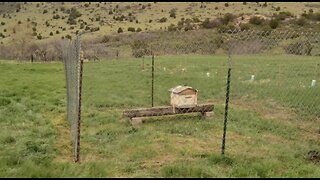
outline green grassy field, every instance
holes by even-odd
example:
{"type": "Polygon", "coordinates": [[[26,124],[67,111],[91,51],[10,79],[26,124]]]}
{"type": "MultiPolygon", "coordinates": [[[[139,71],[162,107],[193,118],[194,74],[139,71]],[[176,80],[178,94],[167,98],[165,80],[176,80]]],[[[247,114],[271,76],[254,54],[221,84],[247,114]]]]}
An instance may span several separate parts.
{"type": "Polygon", "coordinates": [[[145,58],[145,69],[142,70],[142,59],[127,59],[85,63],[84,68],[81,146],[81,164],[72,164],[72,153],[68,123],[66,119],[66,97],[64,67],[62,63],[35,64],[0,61],[0,124],[2,128],[0,135],[0,177],[320,177],[319,165],[306,159],[306,154],[311,150],[320,150],[319,136],[320,110],[319,83],[314,87],[309,87],[313,79],[320,81],[319,58],[292,56],[237,56],[233,58],[232,68],[231,94],[226,149],[226,156],[222,157],[220,153],[223,121],[227,68],[227,57],[223,56],[175,56],[155,57],[155,106],[169,105],[169,88],[179,84],[192,86],[199,90],[198,103],[211,102],[215,104],[215,115],[211,119],[203,120],[197,115],[154,118],[134,129],[127,120],[121,118],[122,111],[129,108],[150,107],[151,75],[150,58],[145,58]],[[255,81],[250,81],[251,75],[255,75],[255,81]]]}

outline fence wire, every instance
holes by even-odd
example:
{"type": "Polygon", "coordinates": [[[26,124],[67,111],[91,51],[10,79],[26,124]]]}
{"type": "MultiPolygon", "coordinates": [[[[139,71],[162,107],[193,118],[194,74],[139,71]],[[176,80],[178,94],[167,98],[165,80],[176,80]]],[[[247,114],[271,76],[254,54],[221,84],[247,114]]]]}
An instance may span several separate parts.
{"type": "MultiPolygon", "coordinates": [[[[106,112],[106,121],[112,120],[116,116],[127,118],[134,125],[150,121],[160,125],[153,129],[168,132],[174,137],[183,134],[197,138],[196,132],[203,128],[208,136],[217,125],[212,121],[218,118],[224,119],[222,113],[225,109],[228,72],[231,67],[229,103],[228,125],[236,132],[241,133],[237,126],[247,127],[252,131],[262,132],[272,130],[277,130],[277,123],[261,126],[255,122],[251,122],[252,112],[260,115],[262,119],[275,119],[280,121],[287,117],[305,121],[319,119],[320,107],[319,83],[320,77],[320,34],[316,32],[276,31],[262,31],[250,30],[246,31],[230,30],[222,32],[213,31],[204,33],[205,41],[192,39],[191,35],[181,33],[181,40],[170,39],[155,41],[136,41],[125,48],[126,52],[131,48],[130,57],[124,58],[116,58],[90,63],[91,71],[87,72],[89,86],[84,88],[88,91],[86,98],[88,107],[106,112]],[[218,112],[218,117],[214,116],[215,112],[218,112]],[[166,129],[160,129],[162,125],[166,129]]],[[[68,113],[68,119],[74,124],[73,119],[75,119],[78,105],[70,103],[78,98],[78,88],[73,88],[78,84],[77,79],[70,79],[68,85],[68,113]]],[[[66,62],[66,69],[71,68],[66,72],[68,78],[77,73],[79,68],[79,62],[75,60],[78,56],[75,45],[71,45],[67,51],[66,59],[73,59],[66,62]]],[[[239,148],[238,141],[234,140],[229,145],[227,140],[226,150],[239,148]]],[[[108,137],[113,130],[106,130],[107,133],[108,137]]],[[[107,138],[102,142],[112,141],[107,138]]],[[[84,47],[84,55],[86,58],[86,52],[84,47]]],[[[120,48],[117,52],[123,53],[120,48]]],[[[220,147],[220,142],[216,147],[220,147]]],[[[264,121],[260,124],[269,122],[264,121]]]]}
{"type": "Polygon", "coordinates": [[[63,49],[63,57],[65,68],[66,79],[67,101],[67,118],[69,122],[71,131],[71,137],[73,149],[74,161],[77,162],[79,161],[80,139],[79,140],[80,134],[80,121],[81,99],[81,86],[82,68],[82,64],[80,59],[80,55],[81,45],[80,36],[78,35],[75,41],[65,42],[63,49]]]}

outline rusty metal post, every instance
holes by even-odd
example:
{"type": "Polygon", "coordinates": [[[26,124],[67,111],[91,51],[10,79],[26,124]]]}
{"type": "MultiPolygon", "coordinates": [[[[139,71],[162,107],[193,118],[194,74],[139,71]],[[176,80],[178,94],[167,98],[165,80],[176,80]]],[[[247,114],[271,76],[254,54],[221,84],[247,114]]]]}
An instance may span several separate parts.
{"type": "Polygon", "coordinates": [[[151,104],[153,108],[154,106],[154,55],[152,52],[152,82],[151,97],[151,104]]]}
{"type": "Polygon", "coordinates": [[[221,154],[224,155],[225,153],[226,134],[227,130],[228,111],[229,107],[229,102],[230,90],[231,74],[231,53],[229,50],[228,61],[228,73],[227,80],[226,97],[226,103],[225,108],[224,123],[223,134],[222,143],[221,154]]]}

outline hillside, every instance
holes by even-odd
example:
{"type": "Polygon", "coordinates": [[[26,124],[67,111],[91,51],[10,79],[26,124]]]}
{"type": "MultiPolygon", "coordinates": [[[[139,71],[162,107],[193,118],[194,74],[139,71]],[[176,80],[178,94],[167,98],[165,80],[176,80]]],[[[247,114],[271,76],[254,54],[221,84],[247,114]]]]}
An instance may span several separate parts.
{"type": "Polygon", "coordinates": [[[0,42],[6,44],[23,40],[29,41],[34,40],[60,39],[73,34],[78,30],[94,31],[87,36],[95,36],[117,33],[118,29],[122,28],[124,32],[128,32],[128,27],[133,27],[136,31],[139,27],[142,31],[167,30],[171,24],[176,25],[182,18],[187,19],[196,19],[203,22],[206,18],[213,19],[227,13],[232,13],[236,15],[248,15],[259,14],[265,16],[270,16],[274,13],[282,11],[291,13],[298,18],[302,13],[307,12],[311,9],[315,12],[319,12],[320,7],[320,3],[316,2],[308,3],[278,3],[274,2],[270,3],[241,3],[236,2],[232,3],[216,2],[194,3],[166,2],[151,3],[135,2],[125,2],[117,3],[113,2],[63,3],[44,3],[29,2],[27,3],[1,3],[0,8],[1,15],[0,18],[1,25],[0,30],[2,38],[0,42]],[[75,8],[77,12],[75,12],[75,20],[68,23],[71,8],[75,8]],[[175,12],[171,18],[169,12],[175,12]]]}

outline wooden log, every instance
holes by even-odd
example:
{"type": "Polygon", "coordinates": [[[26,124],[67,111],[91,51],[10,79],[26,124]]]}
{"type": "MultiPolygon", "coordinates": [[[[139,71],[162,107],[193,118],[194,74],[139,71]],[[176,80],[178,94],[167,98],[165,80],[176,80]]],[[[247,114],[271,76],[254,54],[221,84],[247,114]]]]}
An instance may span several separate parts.
{"type": "Polygon", "coordinates": [[[210,112],[213,111],[214,107],[215,106],[211,103],[209,104],[200,104],[193,107],[185,108],[175,108],[174,110],[172,106],[167,106],[148,108],[143,108],[128,110],[123,112],[123,117],[133,118],[136,117],[157,116],[170,115],[178,114],[182,114],[189,113],[199,112],[203,114],[206,112],[210,112]]]}

